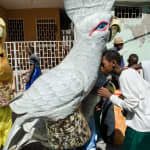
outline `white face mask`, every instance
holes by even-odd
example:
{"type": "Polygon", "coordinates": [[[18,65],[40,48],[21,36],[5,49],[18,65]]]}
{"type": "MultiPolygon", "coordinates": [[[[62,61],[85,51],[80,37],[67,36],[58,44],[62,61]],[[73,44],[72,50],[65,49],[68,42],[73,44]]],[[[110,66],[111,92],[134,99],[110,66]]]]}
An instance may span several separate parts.
{"type": "Polygon", "coordinates": [[[2,38],[4,34],[4,30],[2,26],[0,26],[0,38],[2,38]]]}

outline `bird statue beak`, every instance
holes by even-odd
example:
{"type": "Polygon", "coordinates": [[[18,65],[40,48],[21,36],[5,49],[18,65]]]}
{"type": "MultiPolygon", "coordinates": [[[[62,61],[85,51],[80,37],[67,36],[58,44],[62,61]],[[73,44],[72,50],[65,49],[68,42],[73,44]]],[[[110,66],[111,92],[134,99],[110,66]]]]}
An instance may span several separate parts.
{"type": "Polygon", "coordinates": [[[121,32],[121,29],[120,22],[119,18],[115,17],[112,17],[112,21],[110,25],[110,31],[111,29],[110,37],[110,41],[114,39],[115,35],[119,32],[121,32]]]}

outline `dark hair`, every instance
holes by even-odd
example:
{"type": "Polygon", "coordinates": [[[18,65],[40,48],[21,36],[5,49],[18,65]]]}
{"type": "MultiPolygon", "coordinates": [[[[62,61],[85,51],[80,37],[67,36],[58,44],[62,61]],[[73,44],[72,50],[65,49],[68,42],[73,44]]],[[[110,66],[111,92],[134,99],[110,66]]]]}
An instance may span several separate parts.
{"type": "Polygon", "coordinates": [[[138,60],[139,58],[137,54],[131,54],[128,59],[128,63],[130,63],[128,65],[129,67],[133,65],[138,63],[138,60]]]}
{"type": "Polygon", "coordinates": [[[111,50],[107,50],[103,53],[103,57],[104,55],[108,61],[116,60],[117,64],[120,65],[121,65],[122,57],[117,51],[111,50]]]}
{"type": "Polygon", "coordinates": [[[136,58],[137,62],[139,58],[137,54],[132,54],[128,57],[131,58],[132,57],[136,58]]]}

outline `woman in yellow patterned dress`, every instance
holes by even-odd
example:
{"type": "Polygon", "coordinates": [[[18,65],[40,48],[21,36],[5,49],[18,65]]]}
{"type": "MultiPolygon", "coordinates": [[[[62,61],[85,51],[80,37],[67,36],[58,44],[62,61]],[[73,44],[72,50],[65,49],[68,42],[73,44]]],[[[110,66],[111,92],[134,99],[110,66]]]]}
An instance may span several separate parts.
{"type": "Polygon", "coordinates": [[[12,115],[10,107],[8,105],[8,101],[13,98],[13,92],[12,88],[13,78],[13,73],[11,68],[8,62],[8,61],[5,49],[4,49],[3,45],[5,41],[6,33],[6,25],[3,19],[1,17],[0,20],[0,150],[5,144],[5,142],[12,125],[12,115]]]}

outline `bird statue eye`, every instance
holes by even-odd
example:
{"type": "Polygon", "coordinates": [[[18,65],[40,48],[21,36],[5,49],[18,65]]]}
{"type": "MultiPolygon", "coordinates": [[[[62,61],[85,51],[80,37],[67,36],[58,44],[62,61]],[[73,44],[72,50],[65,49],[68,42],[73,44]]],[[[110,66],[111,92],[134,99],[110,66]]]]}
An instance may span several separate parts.
{"type": "Polygon", "coordinates": [[[97,28],[99,30],[104,29],[107,25],[107,23],[105,22],[103,22],[99,24],[97,28]]]}
{"type": "Polygon", "coordinates": [[[109,27],[109,23],[105,21],[101,21],[98,25],[95,25],[97,26],[93,28],[89,35],[89,36],[93,36],[92,35],[94,31],[101,31],[99,32],[104,31],[109,27]]]}

